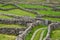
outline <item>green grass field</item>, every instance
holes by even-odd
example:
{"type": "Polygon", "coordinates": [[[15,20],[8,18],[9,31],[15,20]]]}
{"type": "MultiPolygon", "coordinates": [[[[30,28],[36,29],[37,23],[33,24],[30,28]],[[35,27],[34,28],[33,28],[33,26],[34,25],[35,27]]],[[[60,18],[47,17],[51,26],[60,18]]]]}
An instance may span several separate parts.
{"type": "Polygon", "coordinates": [[[32,13],[27,12],[17,9],[13,9],[15,10],[3,11],[0,10],[1,13],[8,14],[14,14],[20,16],[28,16],[35,17],[36,15],[32,13]]]}
{"type": "Polygon", "coordinates": [[[0,3],[0,8],[16,8],[14,6],[10,5],[4,6],[1,4],[0,3]]]}
{"type": "Polygon", "coordinates": [[[22,25],[12,24],[0,24],[0,28],[26,28],[26,27],[22,25]]]}
{"type": "Polygon", "coordinates": [[[56,30],[52,31],[51,35],[51,39],[54,40],[59,40],[60,38],[60,30],[56,30]]]}
{"type": "Polygon", "coordinates": [[[35,5],[27,4],[17,4],[20,6],[24,8],[50,8],[46,6],[35,5]]]}
{"type": "Polygon", "coordinates": [[[36,34],[33,40],[39,40],[39,39],[41,35],[41,32],[44,30],[39,30],[36,34]],[[38,38],[37,39],[37,37],[38,37],[38,38]]]}
{"type": "MultiPolygon", "coordinates": [[[[37,26],[33,28],[32,28],[31,32],[29,32],[25,39],[26,40],[30,40],[33,34],[37,29],[41,28],[45,28],[47,27],[43,25],[39,25],[37,26]]],[[[40,39],[38,37],[36,38],[40,39]]],[[[40,33],[39,31],[38,33],[40,33]]],[[[38,34],[36,35],[38,36],[38,34]]]]}
{"type": "MultiPolygon", "coordinates": [[[[45,15],[43,14],[48,15],[60,16],[60,12],[58,11],[52,11],[52,8],[45,6],[38,5],[34,5],[22,4],[17,4],[21,7],[26,8],[47,8],[47,12],[46,10],[33,10],[36,11],[40,14],[41,14],[45,15]]],[[[14,10],[4,11],[0,10],[0,13],[8,14],[12,14],[20,16],[29,16],[33,18],[35,18],[35,16],[38,16],[32,13],[28,12],[18,9],[12,9],[14,10]]],[[[42,28],[46,28],[48,27],[44,25],[39,25],[35,27],[31,29],[31,30],[28,34],[27,36],[26,34],[25,40],[30,40],[33,34],[37,29],[42,28]]],[[[22,25],[12,24],[0,24],[0,28],[24,28],[26,27],[22,25]]],[[[11,35],[0,34],[0,40],[15,40],[15,36],[11,35]]],[[[60,37],[59,32],[60,34],[60,30],[54,30],[53,32],[52,30],[51,36],[51,40],[59,39],[60,37]]],[[[43,17],[43,19],[44,19],[56,22],[60,22],[60,18],[55,18],[43,17]]],[[[36,34],[36,37],[35,35],[34,40],[39,40],[40,36],[40,34],[42,31],[43,30],[39,30],[36,34]]],[[[16,8],[14,6],[10,5],[9,5],[2,7],[4,5],[0,4],[0,8],[6,8],[4,9],[9,8],[16,8]]],[[[0,18],[7,19],[13,18],[11,17],[0,15],[0,18]]],[[[44,33],[43,34],[43,40],[44,38],[45,37],[47,33],[47,28],[44,33]]]]}
{"type": "Polygon", "coordinates": [[[37,11],[41,14],[50,15],[60,16],[60,12],[58,11],[50,11],[52,10],[45,11],[39,10],[37,11]]]}
{"type": "Polygon", "coordinates": [[[5,19],[6,19],[13,18],[11,17],[0,15],[0,18],[5,19]]]}
{"type": "Polygon", "coordinates": [[[53,22],[60,22],[60,18],[52,18],[44,17],[43,19],[49,20],[53,22]]]}
{"type": "Polygon", "coordinates": [[[15,40],[16,38],[17,37],[12,35],[0,34],[0,40],[15,40]]]}

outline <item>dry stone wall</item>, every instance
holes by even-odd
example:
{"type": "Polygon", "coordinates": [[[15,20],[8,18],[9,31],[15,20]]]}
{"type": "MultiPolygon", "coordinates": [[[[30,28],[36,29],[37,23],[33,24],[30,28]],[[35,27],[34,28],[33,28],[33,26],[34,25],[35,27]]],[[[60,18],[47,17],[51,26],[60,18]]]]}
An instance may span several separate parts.
{"type": "Polygon", "coordinates": [[[51,31],[55,30],[60,29],[60,23],[51,23],[48,27],[48,32],[46,36],[45,40],[52,40],[50,39],[51,31]]]}
{"type": "MultiPolygon", "coordinates": [[[[24,29],[22,29],[23,31],[19,30],[19,29],[13,29],[13,28],[12,29],[3,28],[0,30],[1,33],[5,34],[6,33],[6,34],[19,34],[17,37],[16,40],[24,40],[25,37],[28,34],[28,32],[30,32],[31,29],[32,29],[32,27],[34,27],[37,26],[38,24],[42,24],[42,25],[49,25],[48,27],[48,32],[46,38],[45,38],[46,40],[50,40],[50,32],[51,32],[51,30],[56,28],[56,26],[60,25],[59,23],[56,25],[56,24],[52,25],[52,27],[51,27],[51,24],[52,22],[48,20],[43,20],[42,18],[39,17],[39,18],[37,17],[37,18],[27,18],[27,17],[21,17],[18,19],[15,20],[15,19],[13,19],[11,20],[11,19],[0,19],[0,23],[11,24],[13,23],[13,24],[16,24],[16,23],[18,24],[19,23],[23,24],[27,26],[27,28],[24,30],[24,29]],[[50,24],[50,25],[49,24],[50,24]],[[55,26],[54,26],[55,25],[55,26]]],[[[11,15],[7,15],[7,16],[11,16],[11,15]]],[[[15,17],[14,15],[13,17],[15,17]]]]}
{"type": "Polygon", "coordinates": [[[22,34],[22,32],[26,29],[24,28],[0,28],[0,34],[4,34],[15,35],[19,35],[19,30],[20,31],[22,31],[20,34],[22,34]]]}
{"type": "MultiPolygon", "coordinates": [[[[4,11],[13,10],[13,9],[19,9],[24,11],[30,12],[40,17],[60,18],[60,16],[53,16],[53,15],[42,15],[39,13],[35,11],[33,11],[33,9],[39,10],[39,9],[34,8],[32,9],[30,8],[30,9],[29,8],[23,8],[18,6],[17,4],[5,4],[4,6],[6,6],[6,5],[12,5],[15,6],[16,8],[9,8],[10,9],[0,8],[0,10],[4,10],[4,11]],[[30,9],[31,9],[31,10],[30,9]],[[40,15],[40,16],[39,16],[40,15]]],[[[53,6],[53,7],[52,7],[53,9],[52,10],[54,10],[54,11],[60,11],[60,8],[57,8],[53,6]]],[[[6,14],[3,14],[7,16],[11,16],[11,15],[6,15],[6,14]]],[[[42,10],[48,10],[44,8],[42,10]]],[[[19,17],[18,18],[19,18],[19,17]]]]}
{"type": "MultiPolygon", "coordinates": [[[[15,4],[12,4],[14,6],[19,9],[24,11],[30,12],[37,15],[37,16],[40,16],[36,18],[30,18],[30,17],[24,16],[24,17],[21,17],[21,16],[8,15],[8,14],[0,14],[5,16],[13,17],[13,19],[0,19],[0,23],[2,23],[2,24],[22,24],[22,25],[26,25],[27,26],[26,29],[25,28],[24,29],[21,28],[21,29],[18,29],[19,28],[15,29],[15,28],[0,28],[0,33],[3,33],[3,34],[15,34],[15,35],[18,35],[17,37],[16,40],[24,40],[25,36],[28,34],[28,32],[30,32],[30,30],[34,27],[37,26],[38,24],[42,24],[42,25],[49,25],[48,27],[48,32],[47,34],[45,40],[50,40],[50,34],[52,30],[56,29],[56,28],[59,28],[60,25],[60,23],[56,23],[55,24],[53,23],[53,24],[51,24],[52,22],[48,20],[43,20],[42,17],[52,17],[52,18],[60,18],[60,16],[41,15],[38,12],[27,9],[18,6],[18,5],[15,4]],[[50,25],[49,24],[50,24],[50,25]],[[19,35],[18,34],[19,34],[19,35]]],[[[3,9],[1,8],[0,10],[4,10],[7,11],[7,10],[11,10],[11,9],[3,9]]],[[[6,4],[6,5],[9,5],[9,4],[6,4]]],[[[12,9],[15,9],[15,8],[12,8],[12,9]]],[[[4,0],[5,3],[5,0],[4,0]]]]}
{"type": "Polygon", "coordinates": [[[0,2],[7,3],[59,3],[60,1],[59,0],[55,1],[57,0],[32,0],[34,1],[30,0],[0,0],[0,2]]]}
{"type": "Polygon", "coordinates": [[[25,36],[29,33],[27,32],[30,32],[31,29],[36,26],[40,24],[45,25],[49,25],[47,19],[45,23],[45,20],[41,19],[34,19],[37,21],[30,23],[26,23],[28,24],[28,28],[21,34],[17,36],[16,40],[24,40],[25,36]]]}

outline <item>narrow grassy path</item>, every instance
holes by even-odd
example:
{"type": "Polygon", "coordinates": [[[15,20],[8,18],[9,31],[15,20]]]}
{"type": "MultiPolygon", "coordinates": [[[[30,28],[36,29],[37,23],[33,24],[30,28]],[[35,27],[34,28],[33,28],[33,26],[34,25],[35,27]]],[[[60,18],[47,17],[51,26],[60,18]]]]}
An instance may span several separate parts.
{"type": "Polygon", "coordinates": [[[48,28],[45,30],[44,31],[42,40],[45,40],[46,34],[47,36],[48,28]]]}
{"type": "Polygon", "coordinates": [[[39,28],[41,29],[37,29],[33,34],[31,40],[37,40],[36,36],[37,37],[38,37],[39,40],[39,35],[36,34],[41,34],[41,33],[44,28],[39,28]]]}
{"type": "Polygon", "coordinates": [[[45,30],[43,30],[40,36],[39,40],[42,40],[43,38],[43,37],[45,30]]]}
{"type": "MultiPolygon", "coordinates": [[[[33,34],[37,29],[42,28],[46,28],[46,25],[41,25],[41,24],[37,26],[31,29],[31,30],[28,34],[27,36],[26,34],[25,40],[31,40],[31,38],[33,34]]],[[[39,31],[39,33],[40,33],[40,32],[39,31]]],[[[39,34],[39,36],[40,36],[40,35],[39,34]]]]}

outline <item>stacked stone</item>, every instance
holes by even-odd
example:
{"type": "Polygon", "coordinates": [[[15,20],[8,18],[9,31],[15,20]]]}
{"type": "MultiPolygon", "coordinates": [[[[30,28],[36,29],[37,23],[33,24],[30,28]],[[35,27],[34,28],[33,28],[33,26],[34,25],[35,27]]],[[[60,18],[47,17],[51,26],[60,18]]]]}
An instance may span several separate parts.
{"type": "Polygon", "coordinates": [[[42,19],[43,18],[36,18],[36,19],[39,23],[40,24],[44,25],[48,25],[52,23],[51,21],[42,19]]]}
{"type": "MultiPolygon", "coordinates": [[[[20,31],[24,31],[26,29],[24,28],[0,28],[0,34],[4,34],[15,35],[19,35],[19,30],[20,31]]],[[[21,35],[22,33],[23,32],[20,33],[21,35]]]]}
{"type": "Polygon", "coordinates": [[[45,40],[51,40],[50,37],[51,31],[58,29],[60,29],[60,23],[51,23],[48,27],[48,32],[46,36],[45,40]]]}

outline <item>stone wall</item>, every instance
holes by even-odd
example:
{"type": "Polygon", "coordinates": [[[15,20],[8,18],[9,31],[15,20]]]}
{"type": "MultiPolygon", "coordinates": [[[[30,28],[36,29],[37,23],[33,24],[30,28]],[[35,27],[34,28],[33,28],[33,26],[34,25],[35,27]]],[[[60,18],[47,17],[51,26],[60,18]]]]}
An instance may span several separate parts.
{"type": "Polygon", "coordinates": [[[56,11],[60,11],[60,8],[58,7],[53,7],[53,9],[51,10],[56,11]]]}
{"type": "Polygon", "coordinates": [[[11,19],[0,19],[0,23],[5,24],[21,24],[26,26],[26,23],[30,22],[34,22],[34,19],[24,16],[25,17],[21,17],[18,19],[15,18],[11,19]]]}
{"type": "Polygon", "coordinates": [[[46,36],[45,40],[50,40],[51,31],[55,30],[60,29],[60,23],[51,23],[48,27],[48,32],[46,36]]]}
{"type": "Polygon", "coordinates": [[[48,20],[44,20],[43,18],[36,18],[35,21],[36,19],[39,23],[40,24],[44,25],[48,25],[52,23],[52,22],[48,20]]]}
{"type": "Polygon", "coordinates": [[[15,35],[22,34],[22,31],[23,33],[26,28],[0,28],[0,34],[4,34],[15,35]],[[19,32],[20,30],[20,34],[19,32]]]}
{"type": "Polygon", "coordinates": [[[42,3],[40,2],[49,3],[59,3],[60,1],[59,0],[55,1],[57,0],[49,0],[51,1],[47,0],[49,1],[45,0],[32,0],[34,1],[30,0],[0,0],[0,2],[2,2],[7,3],[5,2],[10,3],[42,3]]]}
{"type": "Polygon", "coordinates": [[[51,21],[40,19],[35,19],[35,22],[27,23],[28,27],[23,33],[17,36],[16,40],[24,40],[25,36],[29,33],[32,28],[40,24],[44,25],[48,25],[52,22],[51,21]]]}

